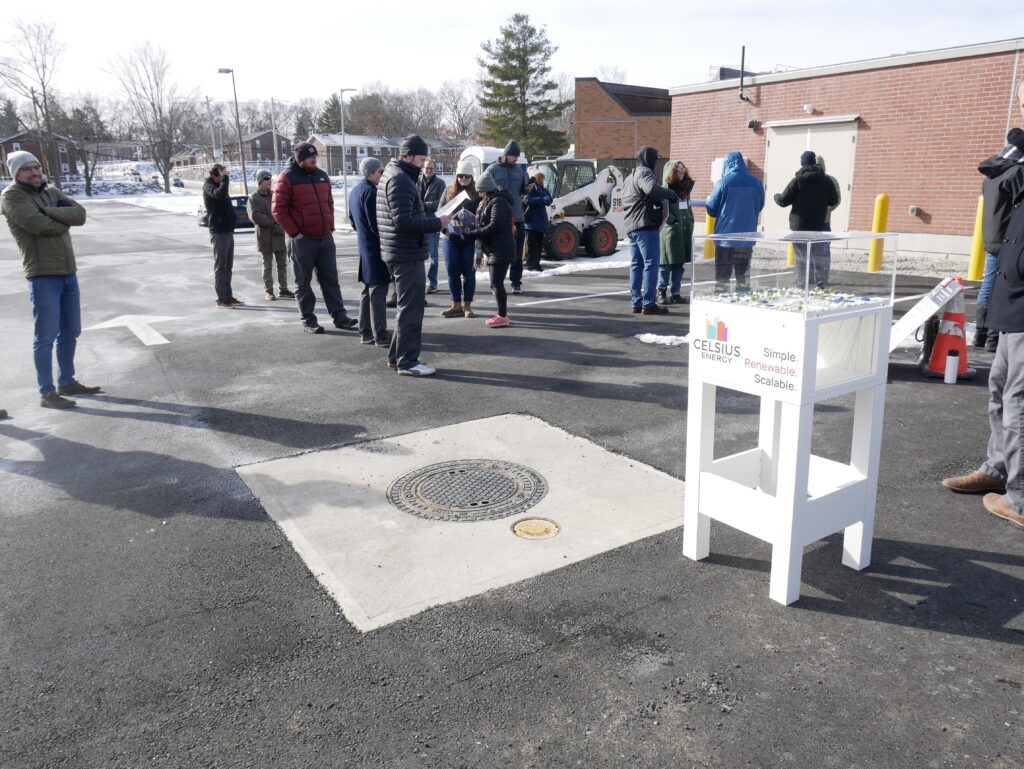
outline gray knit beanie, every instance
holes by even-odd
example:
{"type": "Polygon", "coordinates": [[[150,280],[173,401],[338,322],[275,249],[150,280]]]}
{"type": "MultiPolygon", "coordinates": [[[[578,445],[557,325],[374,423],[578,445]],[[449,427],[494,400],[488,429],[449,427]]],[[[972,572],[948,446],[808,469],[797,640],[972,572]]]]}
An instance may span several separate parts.
{"type": "Polygon", "coordinates": [[[38,158],[31,153],[26,151],[16,151],[9,154],[6,161],[8,169],[12,178],[16,178],[17,174],[24,165],[32,161],[39,162],[38,158]]]}
{"type": "Polygon", "coordinates": [[[366,157],[360,162],[359,171],[363,178],[368,178],[379,169],[383,166],[382,162],[378,159],[374,157],[366,157]]]}

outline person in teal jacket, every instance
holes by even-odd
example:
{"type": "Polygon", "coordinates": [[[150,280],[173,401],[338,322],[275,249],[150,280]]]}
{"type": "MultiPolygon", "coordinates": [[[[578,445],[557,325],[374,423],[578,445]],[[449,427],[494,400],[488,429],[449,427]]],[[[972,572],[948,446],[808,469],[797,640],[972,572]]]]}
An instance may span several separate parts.
{"type": "Polygon", "coordinates": [[[688,299],[681,296],[681,285],[685,264],[692,262],[694,218],[690,203],[690,193],[694,184],[683,161],[670,161],[664,168],[663,185],[678,194],[678,201],[669,201],[667,218],[660,231],[660,266],[658,286],[658,301],[663,304],[670,303],[687,303],[688,299]],[[671,287],[671,300],[667,295],[671,287]]]}

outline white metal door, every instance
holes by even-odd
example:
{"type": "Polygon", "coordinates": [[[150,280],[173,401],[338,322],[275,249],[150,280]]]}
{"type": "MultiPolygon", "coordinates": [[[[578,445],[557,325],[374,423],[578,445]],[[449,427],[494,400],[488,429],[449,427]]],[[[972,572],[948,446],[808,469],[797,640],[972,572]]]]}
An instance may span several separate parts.
{"type": "Polygon", "coordinates": [[[766,194],[765,206],[761,221],[764,232],[780,232],[789,230],[788,217],[790,209],[778,206],[773,199],[774,194],[782,192],[799,167],[799,159],[802,152],[809,150],[823,156],[828,174],[836,178],[840,185],[841,203],[831,214],[831,227],[833,231],[844,231],[848,228],[856,145],[856,122],[850,122],[768,127],[764,178],[766,194]]]}

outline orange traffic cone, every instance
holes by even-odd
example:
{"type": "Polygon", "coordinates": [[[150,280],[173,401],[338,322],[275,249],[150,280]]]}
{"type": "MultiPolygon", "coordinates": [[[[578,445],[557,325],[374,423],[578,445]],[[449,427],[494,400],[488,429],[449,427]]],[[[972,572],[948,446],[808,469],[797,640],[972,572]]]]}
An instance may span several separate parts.
{"type": "MultiPolygon", "coordinates": [[[[958,377],[971,378],[977,373],[974,369],[969,369],[965,329],[965,302],[962,288],[944,307],[929,361],[923,372],[927,376],[945,376],[947,356],[954,351],[959,358],[957,373],[958,377]]],[[[963,278],[955,278],[962,286],[963,278]]]]}

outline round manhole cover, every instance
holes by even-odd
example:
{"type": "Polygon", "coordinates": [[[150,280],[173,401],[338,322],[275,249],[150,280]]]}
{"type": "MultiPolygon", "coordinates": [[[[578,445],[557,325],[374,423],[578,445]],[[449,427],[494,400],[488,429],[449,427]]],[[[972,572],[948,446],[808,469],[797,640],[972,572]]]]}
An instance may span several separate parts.
{"type": "Polygon", "coordinates": [[[511,528],[514,534],[522,538],[534,540],[551,538],[560,533],[560,526],[555,522],[547,519],[537,518],[525,518],[514,523],[511,528]]]}
{"type": "Polygon", "coordinates": [[[388,491],[388,500],[401,510],[422,518],[452,522],[496,520],[526,511],[538,503],[547,493],[546,480],[531,468],[507,461],[483,459],[469,459],[437,463],[409,472],[393,482],[388,491]]]}

